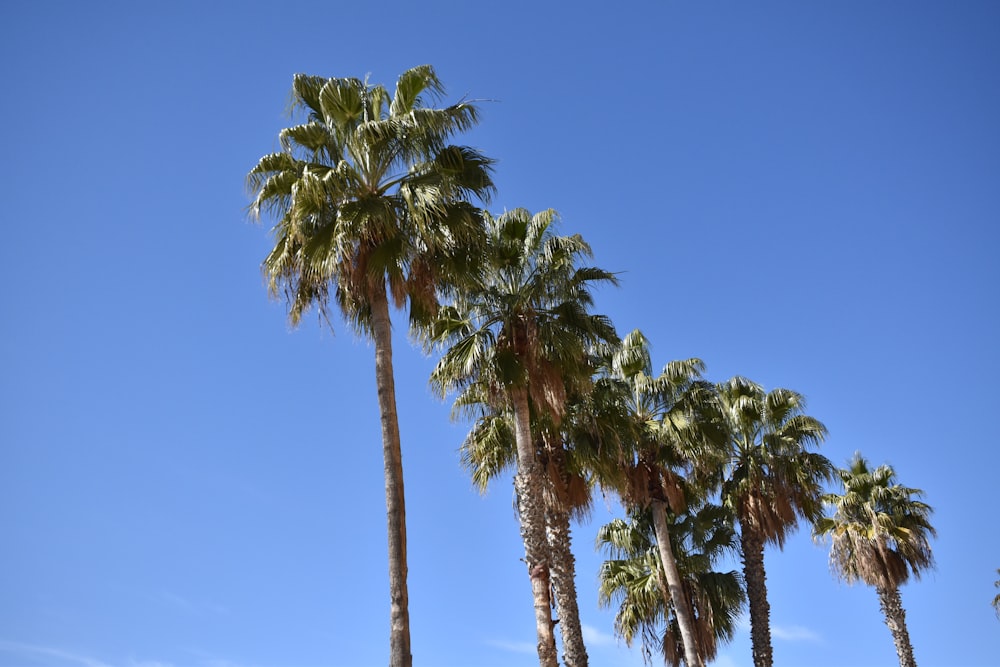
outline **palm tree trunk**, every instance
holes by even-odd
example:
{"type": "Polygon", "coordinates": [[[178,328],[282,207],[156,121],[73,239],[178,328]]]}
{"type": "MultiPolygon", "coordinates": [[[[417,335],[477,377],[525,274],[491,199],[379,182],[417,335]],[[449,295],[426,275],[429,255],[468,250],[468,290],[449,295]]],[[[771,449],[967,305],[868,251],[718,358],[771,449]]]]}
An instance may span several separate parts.
{"type": "Polygon", "coordinates": [[[408,605],[406,528],[401,443],[396,405],[392,356],[391,324],[387,296],[384,290],[375,289],[371,299],[372,317],[372,336],[375,346],[376,380],[382,432],[385,488],[387,513],[390,598],[390,667],[412,667],[408,605]]]}
{"type": "Polygon", "coordinates": [[[559,621],[559,626],[564,651],[563,660],[566,667],[588,667],[588,655],[584,644],[575,584],[575,558],[571,549],[571,530],[569,513],[557,508],[549,508],[547,512],[546,528],[551,560],[551,575],[559,621]]]}
{"type": "Polygon", "coordinates": [[[672,549],[666,515],[667,507],[664,501],[654,498],[651,503],[656,539],[664,574],[678,624],[684,649],[685,664],[689,667],[705,667],[697,648],[694,620],[689,612],[690,608],[685,598],[680,573],[672,549]]]}
{"type": "Polygon", "coordinates": [[[525,547],[525,559],[530,579],[536,620],[537,646],[540,667],[559,667],[551,613],[549,548],[546,537],[543,486],[541,467],[536,458],[531,436],[529,407],[527,389],[516,388],[511,391],[514,412],[518,470],[514,481],[523,542],[525,547]]]}
{"type": "Polygon", "coordinates": [[[902,605],[898,587],[881,587],[875,587],[879,597],[881,609],[885,617],[885,621],[892,634],[899,661],[900,667],[916,667],[913,651],[905,621],[905,611],[902,605]]]}
{"type": "Polygon", "coordinates": [[[773,660],[769,622],[769,605],[766,592],[766,575],[764,567],[764,541],[761,535],[741,523],[741,543],[744,572],[750,615],[752,651],[755,667],[771,667],[773,660]]]}

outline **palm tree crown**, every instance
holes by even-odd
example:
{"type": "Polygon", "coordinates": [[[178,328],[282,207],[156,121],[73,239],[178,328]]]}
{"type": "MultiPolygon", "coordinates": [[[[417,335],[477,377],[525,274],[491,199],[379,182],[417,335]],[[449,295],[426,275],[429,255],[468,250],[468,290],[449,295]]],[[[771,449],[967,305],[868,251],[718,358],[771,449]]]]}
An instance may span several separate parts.
{"type": "Polygon", "coordinates": [[[717,469],[718,458],[717,434],[711,429],[710,416],[716,411],[712,385],[703,379],[704,363],[696,358],[669,362],[657,376],[653,373],[648,341],[641,331],[633,330],[603,359],[598,396],[614,397],[614,409],[604,405],[602,416],[616,431],[618,450],[611,469],[602,471],[605,483],[617,488],[628,505],[644,506],[654,499],[662,501],[674,512],[683,512],[685,503],[683,488],[686,476],[698,476],[707,469],[717,469]]]}
{"type": "Polygon", "coordinates": [[[588,348],[595,343],[618,339],[609,318],[587,312],[593,304],[593,287],[601,283],[618,284],[614,274],[594,267],[577,267],[579,259],[591,256],[591,247],[578,235],[557,237],[553,232],[556,215],[551,209],[532,215],[524,209],[515,209],[495,218],[486,213],[485,248],[479,262],[480,269],[460,288],[454,304],[441,309],[429,342],[453,342],[432,374],[431,383],[443,393],[478,385],[476,401],[459,401],[459,405],[483,402],[498,406],[507,404],[505,389],[527,389],[534,407],[557,420],[565,413],[567,389],[590,380],[586,362],[588,348]]]}
{"type": "Polygon", "coordinates": [[[796,526],[799,516],[813,522],[822,516],[822,483],[832,477],[834,467],[827,458],[806,448],[824,441],[826,434],[826,427],[816,419],[803,413],[805,401],[802,395],[790,390],[779,388],[767,392],[759,385],[744,378],[735,377],[719,386],[722,414],[730,439],[730,454],[721,494],[743,526],[751,528],[769,542],[782,546],[789,532],[796,526]]]}
{"type": "Polygon", "coordinates": [[[464,101],[440,109],[425,105],[441,96],[444,89],[432,67],[425,65],[403,72],[391,97],[385,87],[354,78],[328,78],[298,74],[293,78],[293,109],[307,112],[305,122],[280,131],[281,150],[264,156],[248,175],[248,185],[255,195],[249,209],[254,219],[268,213],[278,219],[274,229],[275,245],[262,266],[273,294],[284,293],[290,305],[290,317],[295,324],[306,309],[315,304],[326,315],[331,284],[335,284],[337,301],[350,321],[365,330],[370,321],[372,292],[389,292],[398,307],[409,297],[416,316],[432,308],[438,270],[468,256],[464,248],[477,240],[476,209],[467,203],[470,198],[488,199],[495,190],[490,176],[492,161],[474,149],[447,143],[452,136],[473,127],[479,119],[476,106],[464,101]]]}
{"type": "Polygon", "coordinates": [[[898,485],[893,467],[883,465],[873,469],[860,454],[856,454],[847,469],[838,471],[844,490],[843,494],[826,494],[823,500],[834,509],[833,516],[821,519],[816,525],[815,535],[831,537],[831,563],[836,573],[848,583],[860,581],[875,587],[894,588],[906,582],[911,574],[918,579],[923,571],[934,566],[929,540],[936,533],[929,521],[932,507],[917,499],[924,494],[921,490],[898,485]]]}

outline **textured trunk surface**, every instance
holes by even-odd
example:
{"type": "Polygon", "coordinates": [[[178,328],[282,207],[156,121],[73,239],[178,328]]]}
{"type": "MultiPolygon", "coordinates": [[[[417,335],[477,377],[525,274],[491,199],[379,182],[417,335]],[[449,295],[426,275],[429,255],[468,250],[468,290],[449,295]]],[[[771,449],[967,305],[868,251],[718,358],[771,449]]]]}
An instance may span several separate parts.
{"type": "Polygon", "coordinates": [[[764,567],[764,539],[757,532],[741,524],[741,542],[745,581],[747,588],[750,615],[752,650],[755,667],[771,667],[773,660],[770,631],[769,606],[766,590],[766,575],[764,567]]]}
{"type": "Polygon", "coordinates": [[[885,617],[885,621],[892,634],[899,661],[900,667],[916,667],[913,651],[905,621],[905,611],[902,605],[901,598],[897,587],[876,587],[879,598],[881,609],[885,617]]]}
{"type": "Polygon", "coordinates": [[[547,514],[547,523],[546,527],[551,559],[551,576],[555,597],[564,652],[563,661],[566,667],[587,667],[588,657],[584,643],[575,586],[575,558],[571,549],[571,533],[569,512],[550,508],[547,514]]]}
{"type": "Polygon", "coordinates": [[[372,333],[375,346],[376,383],[381,420],[388,533],[388,550],[390,597],[390,667],[412,667],[408,605],[406,528],[401,444],[396,404],[392,355],[391,325],[387,298],[384,291],[372,299],[372,333]]]}
{"type": "Polygon", "coordinates": [[[685,664],[689,667],[705,667],[697,648],[694,620],[689,613],[689,606],[684,596],[682,579],[673,553],[666,516],[666,503],[661,500],[654,499],[651,502],[657,545],[668,589],[678,623],[685,655],[685,664]]]}
{"type": "Polygon", "coordinates": [[[536,458],[531,436],[528,397],[526,389],[514,389],[512,395],[514,411],[518,470],[514,481],[526,561],[532,591],[536,624],[539,663],[541,667],[558,667],[558,655],[556,647],[551,612],[550,581],[550,560],[546,532],[541,467],[536,458]]]}

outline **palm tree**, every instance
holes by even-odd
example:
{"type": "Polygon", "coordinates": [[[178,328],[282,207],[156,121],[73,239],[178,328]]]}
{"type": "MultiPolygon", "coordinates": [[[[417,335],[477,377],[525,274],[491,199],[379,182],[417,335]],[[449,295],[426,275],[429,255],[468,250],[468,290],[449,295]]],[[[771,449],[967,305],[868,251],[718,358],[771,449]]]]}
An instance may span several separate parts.
{"type": "Polygon", "coordinates": [[[571,546],[571,519],[582,520],[589,516],[593,500],[593,471],[595,460],[601,453],[590,436],[588,406],[593,367],[588,363],[579,368],[588,380],[582,385],[587,391],[580,392],[581,384],[572,383],[577,389],[568,393],[567,412],[559,424],[542,418],[539,430],[542,435],[540,457],[544,470],[546,514],[546,526],[551,562],[551,575],[565,653],[564,659],[567,666],[587,664],[575,583],[575,558],[571,546]]]}
{"type": "Polygon", "coordinates": [[[618,283],[614,275],[594,267],[576,267],[579,259],[590,256],[590,248],[580,236],[555,236],[553,229],[555,214],[551,209],[532,215],[524,209],[515,209],[495,218],[486,215],[485,252],[480,259],[482,270],[457,292],[454,305],[442,309],[431,339],[440,344],[451,344],[432,373],[431,382],[442,394],[477,386],[484,402],[497,412],[511,414],[516,452],[515,488],[527,566],[533,594],[540,665],[557,665],[549,592],[551,559],[546,533],[543,468],[539,459],[538,440],[532,430],[532,410],[557,423],[566,411],[567,383],[582,381],[586,350],[595,342],[617,339],[609,319],[589,313],[593,286],[602,283],[618,283]]]}
{"type": "Polygon", "coordinates": [[[817,453],[806,451],[808,446],[818,444],[825,438],[826,428],[821,422],[803,413],[805,402],[801,394],[780,388],[767,392],[759,385],[741,377],[736,377],[717,386],[721,412],[720,417],[729,437],[729,451],[721,492],[723,503],[736,517],[740,530],[741,553],[749,603],[753,659],[756,667],[771,667],[770,610],[767,598],[764,562],[764,544],[775,544],[781,549],[788,534],[794,530],[800,517],[815,523],[822,515],[821,495],[823,482],[832,478],[833,467],[829,460],[817,453]]]}
{"type": "Polygon", "coordinates": [[[901,667],[916,667],[906,623],[899,588],[911,575],[919,579],[923,570],[933,567],[933,559],[928,539],[936,533],[929,520],[933,508],[918,499],[924,494],[920,489],[905,487],[897,484],[894,470],[885,464],[873,470],[860,453],[856,453],[848,468],[837,471],[844,488],[843,494],[827,494],[823,499],[834,511],[832,516],[823,518],[815,525],[814,536],[831,538],[831,565],[838,576],[849,583],[861,581],[876,588],[886,623],[892,634],[901,667]]]}
{"type": "Polygon", "coordinates": [[[449,268],[460,275],[468,246],[476,243],[480,224],[470,198],[486,199],[492,194],[491,161],[471,148],[448,144],[452,136],[477,124],[477,107],[464,101],[437,109],[425,104],[443,95],[443,88],[432,67],[424,65],[402,73],[391,98],[386,88],[354,78],[327,78],[297,74],[293,79],[293,110],[306,112],[305,122],[280,131],[281,150],[264,156],[247,176],[253,198],[249,212],[254,219],[273,215],[275,245],[261,265],[272,296],[284,294],[293,326],[312,305],[328,323],[331,288],[337,305],[351,326],[374,342],[377,391],[381,418],[388,529],[391,610],[390,663],[393,667],[407,667],[412,663],[409,633],[404,490],[392,360],[390,301],[398,308],[409,302],[411,323],[420,323],[435,311],[437,290],[450,284],[449,268]]]}
{"type": "MultiPolygon", "coordinates": [[[[565,425],[572,420],[570,415],[563,420],[563,429],[552,430],[551,422],[532,412],[532,430],[536,435],[536,451],[543,469],[546,538],[549,550],[551,587],[564,649],[564,661],[567,666],[587,665],[588,657],[584,643],[575,582],[575,559],[571,546],[572,539],[571,520],[587,517],[592,501],[591,487],[584,463],[580,461],[579,452],[564,435],[565,425]]],[[[499,414],[472,397],[475,391],[466,390],[457,400],[463,409],[478,409],[474,424],[461,448],[463,465],[470,471],[474,482],[481,492],[485,492],[489,482],[516,465],[516,450],[512,417],[509,413],[499,414]]],[[[571,404],[568,409],[571,416],[575,406],[571,404]]]]}
{"type": "Polygon", "coordinates": [[[651,513],[648,509],[632,513],[628,522],[617,519],[602,527],[597,538],[598,544],[613,558],[603,563],[600,573],[600,600],[602,605],[618,604],[615,622],[616,631],[630,646],[637,636],[641,637],[644,654],[648,661],[654,649],[660,651],[669,665],[679,667],[685,654],[676,611],[682,607],[693,615],[698,654],[708,660],[715,658],[719,641],[731,641],[746,598],[740,577],[735,571],[717,572],[712,569],[716,559],[738,548],[731,520],[720,506],[697,501],[700,506],[696,510],[693,502],[683,515],[669,514],[671,546],[683,578],[683,597],[680,601],[667,595],[667,586],[655,537],[651,513]]]}
{"type": "MultiPolygon", "coordinates": [[[[667,517],[670,513],[679,514],[686,510],[685,475],[694,472],[694,466],[712,468],[715,458],[705,426],[709,423],[704,417],[714,398],[710,385],[700,377],[705,365],[698,359],[670,362],[659,376],[653,377],[648,341],[638,329],[628,335],[606,360],[600,393],[620,412],[607,423],[618,423],[619,454],[608,458],[611,465],[600,470],[601,483],[617,490],[627,508],[633,513],[645,509],[650,510],[666,584],[665,602],[684,600],[684,582],[674,554],[667,517]]],[[[673,607],[682,643],[685,663],[690,667],[701,667],[704,659],[699,650],[695,619],[685,604],[676,603],[673,607]]]]}
{"type": "MultiPolygon", "coordinates": [[[[994,608],[998,618],[1000,618],[1000,592],[993,598],[992,605],[994,608]]],[[[994,583],[995,588],[1000,589],[1000,577],[994,583]]],[[[997,569],[997,574],[1000,575],[1000,568],[997,569]]]]}

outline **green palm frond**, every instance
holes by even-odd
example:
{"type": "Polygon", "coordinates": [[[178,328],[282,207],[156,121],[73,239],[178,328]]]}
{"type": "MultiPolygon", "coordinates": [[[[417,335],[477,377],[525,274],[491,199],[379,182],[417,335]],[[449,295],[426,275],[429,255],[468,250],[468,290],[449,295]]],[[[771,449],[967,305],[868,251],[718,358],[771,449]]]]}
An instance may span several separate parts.
{"type": "Polygon", "coordinates": [[[301,74],[294,74],[291,94],[289,108],[290,112],[305,110],[309,112],[310,118],[321,118],[320,94],[322,89],[328,82],[328,78],[301,74]]]}
{"type": "Polygon", "coordinates": [[[284,129],[279,134],[279,140],[284,150],[291,153],[304,149],[309,159],[316,162],[327,160],[336,159],[337,153],[337,148],[335,136],[325,124],[313,121],[308,123],[284,129]]]}
{"type": "Polygon", "coordinates": [[[444,93],[443,87],[432,67],[425,65],[412,68],[398,78],[389,113],[394,116],[400,116],[409,112],[421,101],[419,96],[426,91],[437,98],[444,93]]]}
{"type": "Polygon", "coordinates": [[[611,557],[618,558],[635,553],[642,549],[649,549],[652,545],[643,532],[635,530],[631,525],[621,518],[616,518],[600,528],[597,534],[597,547],[606,549],[611,557]]]}
{"type": "Polygon", "coordinates": [[[351,78],[325,80],[314,101],[310,100],[309,108],[321,115],[322,122],[331,128],[335,128],[339,136],[346,137],[349,133],[349,129],[359,124],[365,117],[365,97],[370,94],[362,80],[351,78]]]}
{"type": "Polygon", "coordinates": [[[481,416],[470,431],[460,450],[463,466],[469,471],[476,486],[481,492],[485,492],[489,482],[514,467],[516,460],[516,450],[509,415],[487,414],[481,416]]]}
{"type": "MultiPolygon", "coordinates": [[[[430,380],[431,385],[442,397],[449,392],[457,390],[479,379],[489,382],[492,378],[483,376],[489,373],[489,366],[486,362],[495,356],[496,336],[494,331],[488,328],[474,328],[468,319],[455,317],[450,320],[443,320],[439,317],[433,325],[442,331],[442,335],[458,332],[455,342],[440,359],[432,372],[430,380]]],[[[446,315],[457,313],[453,308],[446,315]]]]}
{"type": "Polygon", "coordinates": [[[617,442],[618,449],[616,461],[619,471],[606,470],[601,483],[617,490],[628,505],[641,507],[657,497],[672,503],[684,503],[679,490],[688,476],[695,480],[708,479],[708,470],[718,470],[717,438],[710,428],[715,396],[701,376],[705,364],[699,359],[673,361],[666,365],[660,375],[653,375],[648,340],[637,330],[626,336],[617,348],[605,351],[605,360],[596,362],[600,375],[598,382],[605,401],[605,414],[618,412],[625,427],[619,427],[617,442]]]}
{"type": "Polygon", "coordinates": [[[409,111],[403,119],[407,130],[415,132],[420,141],[414,143],[413,147],[422,147],[426,156],[444,147],[448,139],[456,134],[467,131],[477,125],[480,119],[478,108],[470,103],[464,102],[440,109],[418,108],[409,111]]]}

